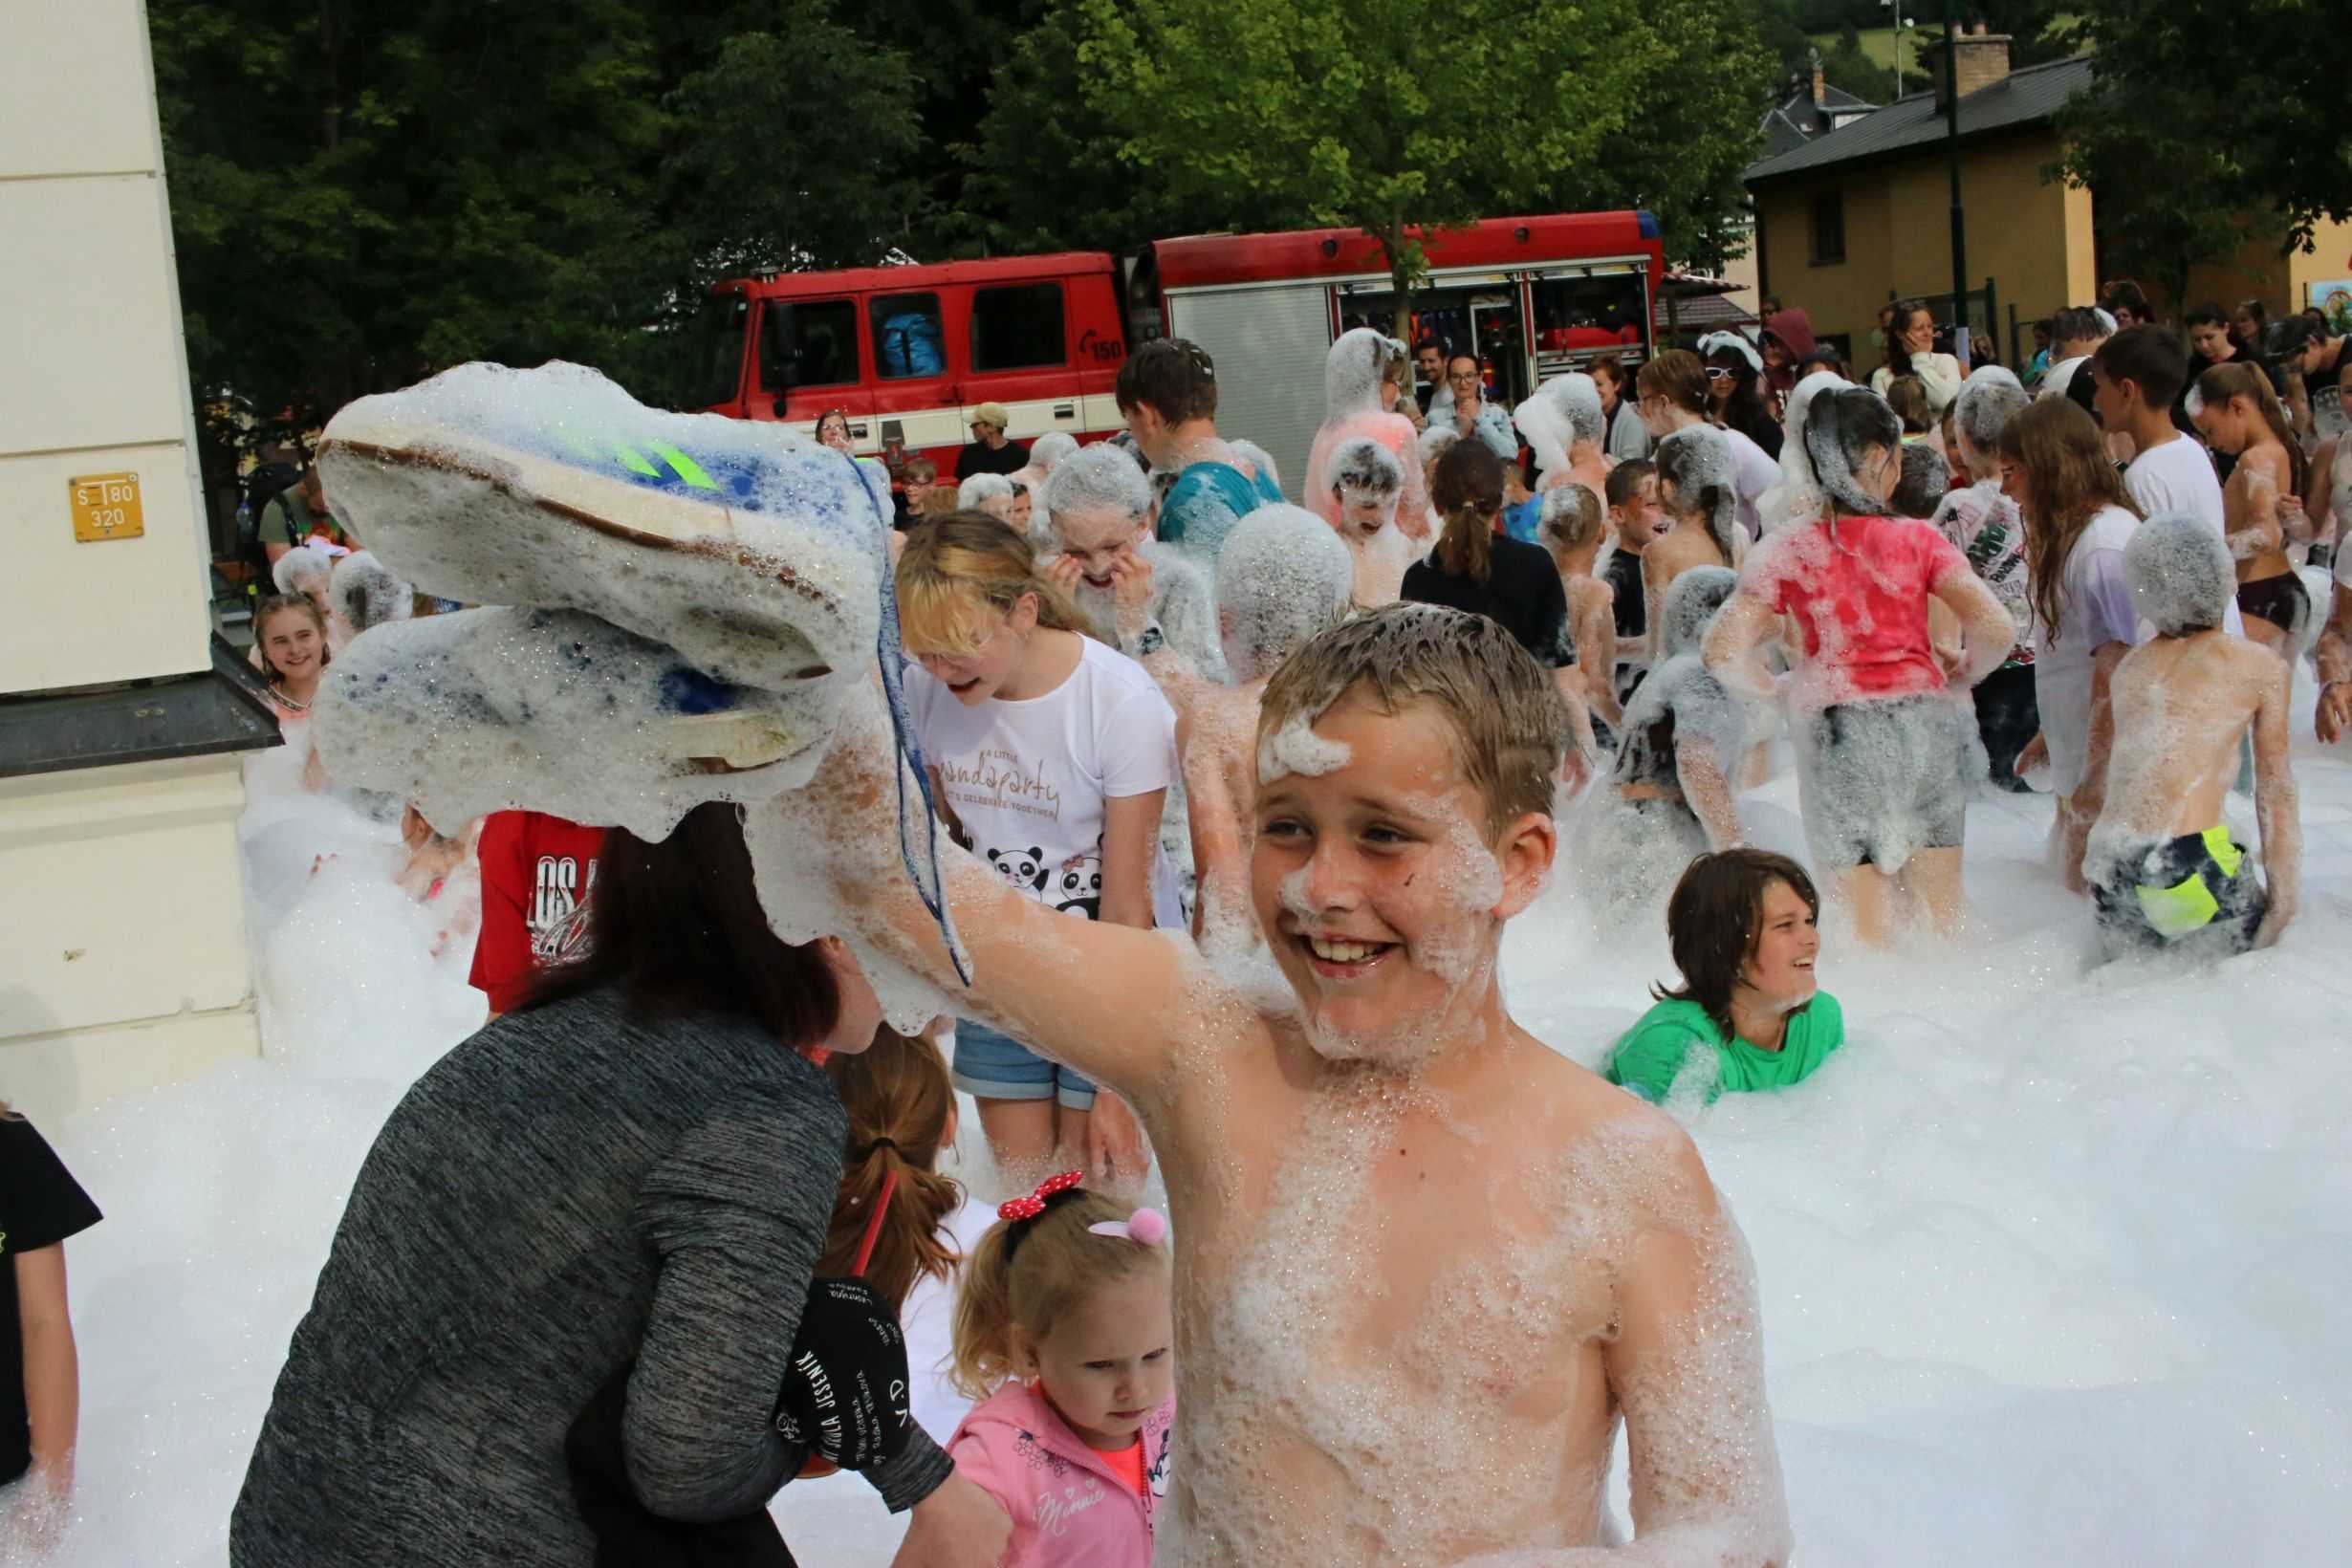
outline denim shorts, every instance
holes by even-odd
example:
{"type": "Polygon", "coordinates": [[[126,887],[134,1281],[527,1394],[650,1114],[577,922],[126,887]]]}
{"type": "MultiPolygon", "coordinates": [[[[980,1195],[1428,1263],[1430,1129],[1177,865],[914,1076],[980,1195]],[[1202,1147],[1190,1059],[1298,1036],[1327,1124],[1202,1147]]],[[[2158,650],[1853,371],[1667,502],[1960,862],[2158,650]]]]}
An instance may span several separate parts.
{"type": "Polygon", "coordinates": [[[1078,1112],[1090,1111],[1097,1093],[1096,1084],[1068,1068],[1045,1059],[1006,1034],[971,1020],[957,1021],[951,1078],[956,1087],[979,1099],[1014,1101],[1056,1100],[1064,1107],[1078,1112]]]}

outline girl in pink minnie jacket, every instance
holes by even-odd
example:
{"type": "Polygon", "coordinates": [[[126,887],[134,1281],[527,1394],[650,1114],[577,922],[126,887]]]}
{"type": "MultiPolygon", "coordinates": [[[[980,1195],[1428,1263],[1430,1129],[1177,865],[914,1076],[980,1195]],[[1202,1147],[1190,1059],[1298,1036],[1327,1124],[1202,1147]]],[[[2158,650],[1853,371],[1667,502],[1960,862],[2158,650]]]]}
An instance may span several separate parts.
{"type": "Polygon", "coordinates": [[[969,1260],[953,1329],[954,1382],[977,1403],[947,1445],[959,1471],[1005,1506],[1013,1525],[1005,1568],[1149,1568],[1157,1500],[1165,1489],[1173,1407],[1171,1277],[1165,1221],[1153,1209],[1129,1210],[1079,1187],[1078,1172],[1048,1179],[1032,1196],[1008,1202],[969,1260]]]}

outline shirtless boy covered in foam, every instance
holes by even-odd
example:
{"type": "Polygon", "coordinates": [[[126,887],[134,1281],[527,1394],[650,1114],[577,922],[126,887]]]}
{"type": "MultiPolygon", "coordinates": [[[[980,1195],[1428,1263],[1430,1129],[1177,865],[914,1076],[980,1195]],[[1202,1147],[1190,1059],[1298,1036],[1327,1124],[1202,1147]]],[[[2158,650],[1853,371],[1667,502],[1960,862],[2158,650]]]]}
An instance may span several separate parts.
{"type": "MultiPolygon", "coordinates": [[[[975,971],[956,1005],[1122,1090],[1141,1113],[1164,1165],[1176,1243],[1181,1428],[1162,1546],[1166,1562],[1267,1568],[1608,1562],[1782,1563],[1790,1545],[1745,1248],[1688,1140],[1669,1120],[1557,1056],[1509,1018],[1496,977],[1502,926],[1532,904],[1551,870],[1563,714],[1546,674],[1492,621],[1434,607],[1398,604],[1320,632],[1278,670],[1263,694],[1250,875],[1251,903],[1294,999],[1281,1013],[1260,1013],[1179,938],[1054,917],[950,848],[942,874],[975,971]],[[1636,1542],[1620,1555],[1604,1550],[1603,1486],[1619,1418],[1627,1422],[1636,1542]]],[[[753,812],[748,830],[763,885],[838,899],[860,941],[954,986],[936,930],[898,871],[889,731],[870,700],[853,710],[818,790],[753,812]]],[[[1009,626],[974,626],[967,674],[1010,663],[1009,626]]]]}
{"type": "Polygon", "coordinates": [[[2110,956],[2186,944],[2225,955],[2274,944],[2297,910],[2300,828],[2288,751],[2289,666],[2262,644],[2220,629],[2237,586],[2232,555],[2206,519],[2172,513],[2142,523],[2125,548],[2123,565],[2135,607],[2159,634],[2123,658],[2110,683],[2114,738],[2103,807],[2089,835],[2083,871],[2096,902],[2102,942],[2110,956]],[[2240,743],[2251,729],[2256,775],[2255,804],[2268,887],[2223,820],[2224,800],[2240,766],[2240,743]]]}

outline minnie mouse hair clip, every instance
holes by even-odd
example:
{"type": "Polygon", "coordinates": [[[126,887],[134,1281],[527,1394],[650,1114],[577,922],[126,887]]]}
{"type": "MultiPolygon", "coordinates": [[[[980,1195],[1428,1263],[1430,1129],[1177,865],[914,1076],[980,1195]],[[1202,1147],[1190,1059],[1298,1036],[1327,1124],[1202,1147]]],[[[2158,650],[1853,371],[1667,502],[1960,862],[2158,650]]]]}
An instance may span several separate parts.
{"type": "Polygon", "coordinates": [[[1125,1220],[1096,1223],[1088,1228],[1091,1234],[1128,1240],[1138,1245],[1147,1247],[1158,1246],[1167,1235],[1166,1220],[1158,1210],[1148,1208],[1139,1208],[1125,1220]]]}
{"type": "Polygon", "coordinates": [[[1010,1223],[1015,1223],[1034,1218],[1043,1212],[1050,1200],[1081,1185],[1084,1173],[1073,1170],[1050,1177],[1038,1185],[1031,1195],[1009,1200],[1000,1205],[997,1212],[1000,1220],[1010,1223]]]}

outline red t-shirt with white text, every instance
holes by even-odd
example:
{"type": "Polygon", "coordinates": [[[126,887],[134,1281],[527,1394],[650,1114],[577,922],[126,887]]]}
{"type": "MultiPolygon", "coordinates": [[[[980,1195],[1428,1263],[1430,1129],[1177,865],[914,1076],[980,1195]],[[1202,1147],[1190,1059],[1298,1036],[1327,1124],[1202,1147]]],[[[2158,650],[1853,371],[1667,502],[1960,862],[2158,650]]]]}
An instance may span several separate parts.
{"type": "Polygon", "coordinates": [[[588,908],[605,831],[537,812],[512,811],[492,814],[486,821],[478,845],[482,893],[482,918],[469,983],[486,993],[494,1012],[505,1013],[519,1003],[541,969],[574,961],[586,952],[588,908]]]}

